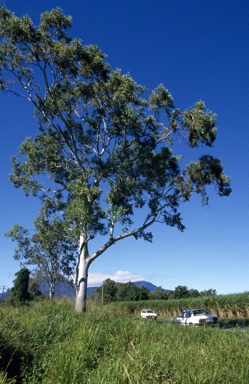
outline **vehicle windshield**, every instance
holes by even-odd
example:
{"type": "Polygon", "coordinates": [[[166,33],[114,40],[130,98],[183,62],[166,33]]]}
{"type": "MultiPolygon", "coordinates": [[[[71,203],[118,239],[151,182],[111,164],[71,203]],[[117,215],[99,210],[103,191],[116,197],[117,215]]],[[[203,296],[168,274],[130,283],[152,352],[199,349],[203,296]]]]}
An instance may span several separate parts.
{"type": "Polygon", "coordinates": [[[198,309],[193,311],[194,316],[199,315],[208,315],[208,312],[204,309],[198,309]]]}

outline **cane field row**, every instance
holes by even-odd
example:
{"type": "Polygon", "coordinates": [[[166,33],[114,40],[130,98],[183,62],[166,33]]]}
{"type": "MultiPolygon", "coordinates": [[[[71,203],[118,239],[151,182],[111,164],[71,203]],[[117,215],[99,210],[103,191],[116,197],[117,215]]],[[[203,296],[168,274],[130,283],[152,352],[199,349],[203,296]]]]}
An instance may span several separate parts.
{"type": "Polygon", "coordinates": [[[79,314],[74,311],[74,303],[63,299],[58,299],[53,302],[43,300],[17,307],[0,305],[0,384],[8,384],[39,384],[152,384],[181,383],[188,384],[249,383],[249,332],[238,327],[228,330],[218,327],[189,327],[175,325],[163,319],[183,308],[200,306],[197,298],[194,303],[186,300],[184,307],[177,299],[178,307],[173,310],[170,301],[150,302],[159,313],[159,321],[144,320],[139,317],[139,302],[136,308],[127,303],[126,311],[123,303],[103,305],[89,301],[87,313],[79,314]],[[170,306],[165,310],[164,305],[170,306]]]}
{"type": "Polygon", "coordinates": [[[145,306],[154,310],[160,315],[158,316],[170,317],[178,315],[183,309],[198,308],[206,308],[209,312],[217,314],[220,318],[227,319],[235,318],[238,319],[242,319],[249,318],[249,292],[239,294],[223,295],[212,295],[204,297],[192,298],[187,298],[171,300],[154,300],[143,302],[139,301],[126,303],[124,302],[115,303],[114,305],[117,311],[122,314],[134,313],[134,314],[138,315],[142,308],[145,306]]]}

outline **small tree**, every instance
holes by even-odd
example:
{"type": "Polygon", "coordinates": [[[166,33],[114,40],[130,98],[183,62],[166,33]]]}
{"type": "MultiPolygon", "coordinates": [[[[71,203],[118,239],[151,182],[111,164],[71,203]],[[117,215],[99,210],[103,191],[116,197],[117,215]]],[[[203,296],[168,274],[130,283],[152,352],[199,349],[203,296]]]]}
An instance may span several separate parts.
{"type": "Polygon", "coordinates": [[[175,107],[171,94],[163,85],[159,85],[148,98],[144,96],[146,88],[137,84],[129,75],[122,74],[120,70],[112,70],[105,60],[105,55],[95,46],[83,46],[80,40],[74,39],[66,32],[71,26],[71,18],[64,15],[59,8],[42,14],[40,23],[36,28],[28,16],[17,17],[3,6],[0,10],[0,90],[22,97],[33,104],[39,125],[39,131],[34,139],[27,138],[20,147],[19,157],[13,157],[13,172],[10,178],[15,187],[22,187],[26,195],[38,195],[42,199],[50,198],[65,204],[64,212],[70,234],[78,236],[79,247],[75,275],[76,297],[76,311],[86,310],[88,272],[90,265],[110,247],[128,237],[141,238],[152,241],[152,234],[149,229],[156,222],[184,230],[179,210],[182,203],[190,200],[194,193],[201,195],[203,205],[208,203],[207,186],[213,184],[220,196],[228,196],[231,190],[229,178],[224,174],[220,160],[206,154],[186,165],[182,157],[173,154],[174,142],[180,139],[191,149],[201,145],[212,146],[216,137],[216,116],[207,109],[202,101],[183,111],[175,107]],[[89,252],[89,244],[99,235],[104,240],[100,247],[89,252]]]}
{"type": "Polygon", "coordinates": [[[38,281],[47,281],[49,288],[49,296],[51,300],[53,299],[55,292],[56,285],[61,281],[65,281],[69,282],[69,279],[72,279],[73,269],[75,262],[75,253],[78,245],[67,235],[69,235],[65,230],[64,222],[53,216],[53,220],[48,214],[47,210],[43,209],[35,221],[35,231],[28,230],[17,224],[9,231],[4,235],[17,242],[18,246],[15,250],[14,258],[21,261],[25,265],[30,265],[34,267],[33,273],[38,281]]]}
{"type": "Polygon", "coordinates": [[[187,287],[188,286],[177,285],[179,286],[175,287],[174,294],[174,298],[177,299],[185,298],[189,297],[189,291],[187,287]]]}
{"type": "Polygon", "coordinates": [[[106,303],[116,301],[117,286],[115,281],[114,281],[109,278],[107,278],[103,283],[101,287],[97,289],[97,293],[98,291],[101,295],[103,302],[106,303]]]}
{"type": "Polygon", "coordinates": [[[14,285],[12,289],[8,300],[13,303],[25,303],[25,301],[29,299],[29,295],[28,291],[29,287],[29,278],[30,272],[27,268],[23,268],[15,274],[16,278],[14,281],[14,285]]]}

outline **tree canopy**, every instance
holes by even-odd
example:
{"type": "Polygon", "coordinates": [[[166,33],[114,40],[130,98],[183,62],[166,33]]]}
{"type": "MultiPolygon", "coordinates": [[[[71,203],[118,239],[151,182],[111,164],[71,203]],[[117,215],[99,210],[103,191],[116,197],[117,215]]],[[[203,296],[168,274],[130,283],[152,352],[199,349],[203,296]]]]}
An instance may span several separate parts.
{"type": "Polygon", "coordinates": [[[33,104],[39,128],[35,137],[26,139],[21,145],[18,156],[13,157],[13,171],[10,179],[17,188],[21,187],[26,195],[37,195],[44,204],[48,204],[53,212],[62,212],[69,232],[78,239],[79,250],[76,262],[75,282],[76,290],[76,311],[86,310],[86,293],[88,270],[92,262],[116,242],[132,236],[152,241],[151,225],[158,222],[184,230],[179,208],[182,203],[190,200],[193,194],[200,194],[203,204],[208,203],[207,186],[212,184],[220,196],[227,196],[231,193],[229,177],[224,174],[221,160],[205,153],[187,165],[179,154],[173,154],[174,144],[180,139],[191,149],[200,146],[211,147],[216,139],[216,115],[207,109],[202,101],[183,111],[176,108],[171,93],[161,84],[147,96],[146,88],[136,83],[130,75],[124,74],[118,69],[113,70],[106,61],[106,57],[96,45],[84,46],[80,39],[73,39],[67,31],[71,26],[71,18],[63,14],[59,8],[41,14],[40,24],[35,27],[29,16],[17,17],[3,6],[0,10],[0,90],[24,98],[33,104]],[[89,243],[100,234],[104,240],[99,248],[89,252],[89,243]],[[143,211],[143,219],[139,222],[137,218],[138,211],[143,211]]]}

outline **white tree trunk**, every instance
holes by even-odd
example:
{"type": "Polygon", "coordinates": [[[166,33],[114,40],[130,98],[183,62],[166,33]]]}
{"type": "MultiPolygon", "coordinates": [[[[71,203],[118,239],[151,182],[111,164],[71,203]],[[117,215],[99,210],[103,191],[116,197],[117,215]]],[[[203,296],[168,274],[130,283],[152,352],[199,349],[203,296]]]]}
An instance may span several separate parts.
{"type": "Polygon", "coordinates": [[[49,297],[51,301],[54,299],[55,289],[55,285],[52,283],[50,283],[49,290],[49,297]]]}
{"type": "Polygon", "coordinates": [[[89,265],[88,256],[89,256],[88,249],[88,245],[86,242],[84,245],[84,237],[82,234],[80,237],[80,243],[79,250],[80,248],[78,259],[78,263],[76,273],[75,285],[76,289],[76,301],[75,310],[78,312],[82,312],[86,311],[87,290],[88,274],[89,265]]]}
{"type": "Polygon", "coordinates": [[[51,266],[51,264],[50,263],[48,270],[48,275],[47,280],[49,287],[49,297],[51,301],[54,299],[55,291],[55,280],[51,266]]]}

